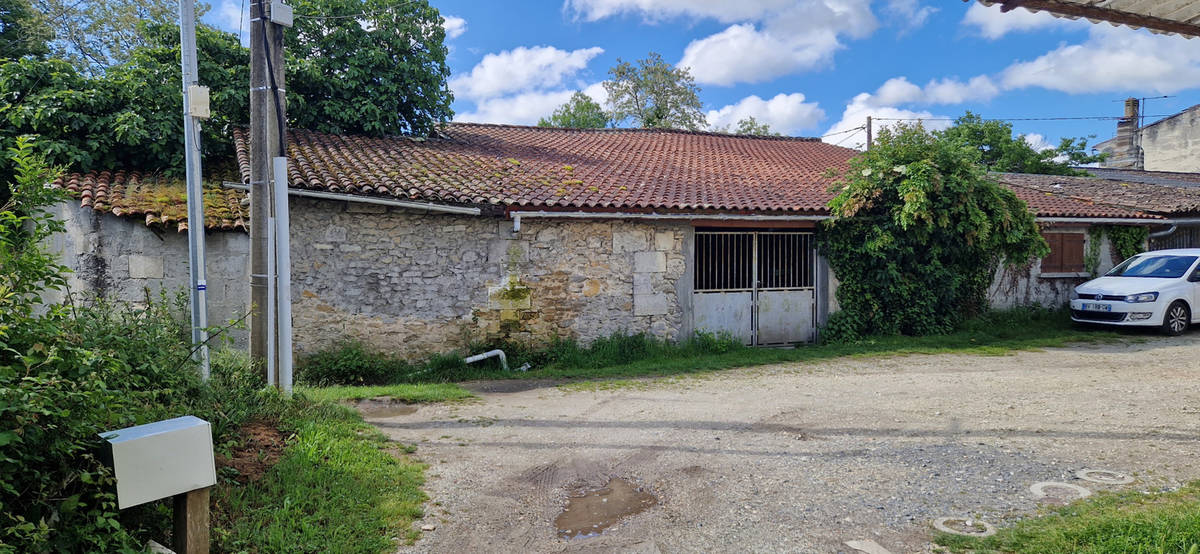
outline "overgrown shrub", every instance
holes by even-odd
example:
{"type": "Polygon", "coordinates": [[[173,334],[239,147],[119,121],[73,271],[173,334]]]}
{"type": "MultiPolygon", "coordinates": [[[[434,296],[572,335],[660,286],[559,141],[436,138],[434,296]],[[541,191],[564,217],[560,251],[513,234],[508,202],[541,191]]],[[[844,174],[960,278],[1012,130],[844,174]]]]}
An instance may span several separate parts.
{"type": "Polygon", "coordinates": [[[883,130],[872,149],[854,158],[837,186],[841,188],[829,205],[834,217],[819,232],[820,246],[840,282],[837,296],[843,315],[834,316],[825,331],[825,340],[850,340],[865,334],[927,335],[949,332],[966,319],[986,310],[986,290],[999,263],[1020,266],[1049,252],[1030,211],[1012,192],[988,178],[979,160],[979,152],[962,142],[927,132],[919,125],[903,125],[883,130]]]}
{"type": "Polygon", "coordinates": [[[353,340],[345,340],[331,349],[317,352],[302,359],[297,372],[299,381],[305,384],[317,386],[348,385],[377,385],[397,382],[402,375],[412,370],[411,365],[402,360],[370,349],[359,341],[353,340]]]}
{"type": "Polygon", "coordinates": [[[43,241],[63,227],[46,210],[63,196],[43,186],[54,176],[23,139],[11,153],[18,170],[11,197],[0,210],[0,552],[104,552],[140,549],[149,535],[164,540],[167,512],[159,502],[117,513],[111,472],[99,459],[102,432],[190,413],[213,422],[219,443],[249,414],[273,405],[251,393],[254,381],[242,373],[228,373],[218,358],[213,385],[202,384],[191,360],[187,327],[178,302],[165,296],[147,297],[144,305],[114,304],[101,299],[72,298],[60,305],[40,306],[40,292],[65,286],[65,269],[42,247],[43,241]]]}

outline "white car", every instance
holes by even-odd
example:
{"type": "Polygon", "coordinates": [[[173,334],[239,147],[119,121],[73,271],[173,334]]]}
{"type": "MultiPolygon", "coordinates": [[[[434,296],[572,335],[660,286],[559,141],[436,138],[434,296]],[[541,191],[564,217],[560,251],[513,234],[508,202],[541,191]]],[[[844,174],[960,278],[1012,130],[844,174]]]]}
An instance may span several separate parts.
{"type": "Polygon", "coordinates": [[[1200,248],[1152,251],[1139,254],[1126,260],[1101,277],[1081,284],[1072,291],[1070,303],[1072,321],[1129,326],[1159,326],[1168,335],[1180,335],[1193,323],[1198,323],[1196,307],[1200,302],[1200,248]]]}

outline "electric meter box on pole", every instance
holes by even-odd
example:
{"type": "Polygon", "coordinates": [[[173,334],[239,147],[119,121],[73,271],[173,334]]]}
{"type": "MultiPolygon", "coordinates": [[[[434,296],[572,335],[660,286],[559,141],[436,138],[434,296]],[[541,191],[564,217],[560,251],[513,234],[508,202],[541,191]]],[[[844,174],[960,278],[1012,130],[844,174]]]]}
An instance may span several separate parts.
{"type": "Polygon", "coordinates": [[[121,429],[100,434],[110,449],[116,483],[118,508],[122,509],[215,485],[216,479],[211,426],[208,422],[193,416],[185,416],[177,418],[121,429]]]}

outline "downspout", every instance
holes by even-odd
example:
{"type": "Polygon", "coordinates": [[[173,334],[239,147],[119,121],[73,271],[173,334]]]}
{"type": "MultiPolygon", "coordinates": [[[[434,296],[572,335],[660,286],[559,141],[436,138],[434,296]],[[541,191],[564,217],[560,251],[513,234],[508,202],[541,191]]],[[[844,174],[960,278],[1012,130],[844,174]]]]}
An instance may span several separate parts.
{"type": "Polygon", "coordinates": [[[1165,230],[1152,233],[1148,234],[1148,239],[1153,239],[1162,238],[1170,235],[1176,232],[1179,226],[1175,224],[1171,224],[1169,228],[1165,230]]]}

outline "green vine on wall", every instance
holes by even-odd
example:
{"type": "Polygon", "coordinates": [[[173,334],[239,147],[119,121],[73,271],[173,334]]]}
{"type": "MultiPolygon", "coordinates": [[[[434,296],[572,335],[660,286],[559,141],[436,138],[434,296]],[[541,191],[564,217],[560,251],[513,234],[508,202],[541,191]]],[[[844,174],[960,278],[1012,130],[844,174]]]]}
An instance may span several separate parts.
{"type": "Polygon", "coordinates": [[[1089,240],[1084,259],[1085,270],[1093,276],[1098,275],[1101,246],[1103,236],[1108,236],[1116,262],[1116,264],[1145,250],[1149,234],[1149,229],[1141,226],[1097,225],[1088,229],[1089,240]]]}
{"type": "Polygon", "coordinates": [[[979,152],[963,143],[927,131],[918,125],[901,125],[883,130],[872,149],[850,160],[850,167],[836,184],[838,194],[829,204],[834,219],[823,224],[817,239],[840,283],[836,293],[841,310],[832,315],[822,333],[823,341],[850,342],[871,334],[926,335],[953,331],[959,323],[987,308],[986,291],[999,265],[1022,266],[1047,254],[1049,249],[1025,203],[1012,192],[989,179],[979,162],[979,152]]]}
{"type": "Polygon", "coordinates": [[[1106,231],[1119,260],[1124,260],[1134,255],[1144,251],[1149,235],[1149,228],[1141,226],[1108,226],[1106,231]]]}
{"type": "Polygon", "coordinates": [[[1105,226],[1093,225],[1088,230],[1088,242],[1084,258],[1084,268],[1092,277],[1096,277],[1098,273],[1101,246],[1102,240],[1105,234],[1105,226]]]}

